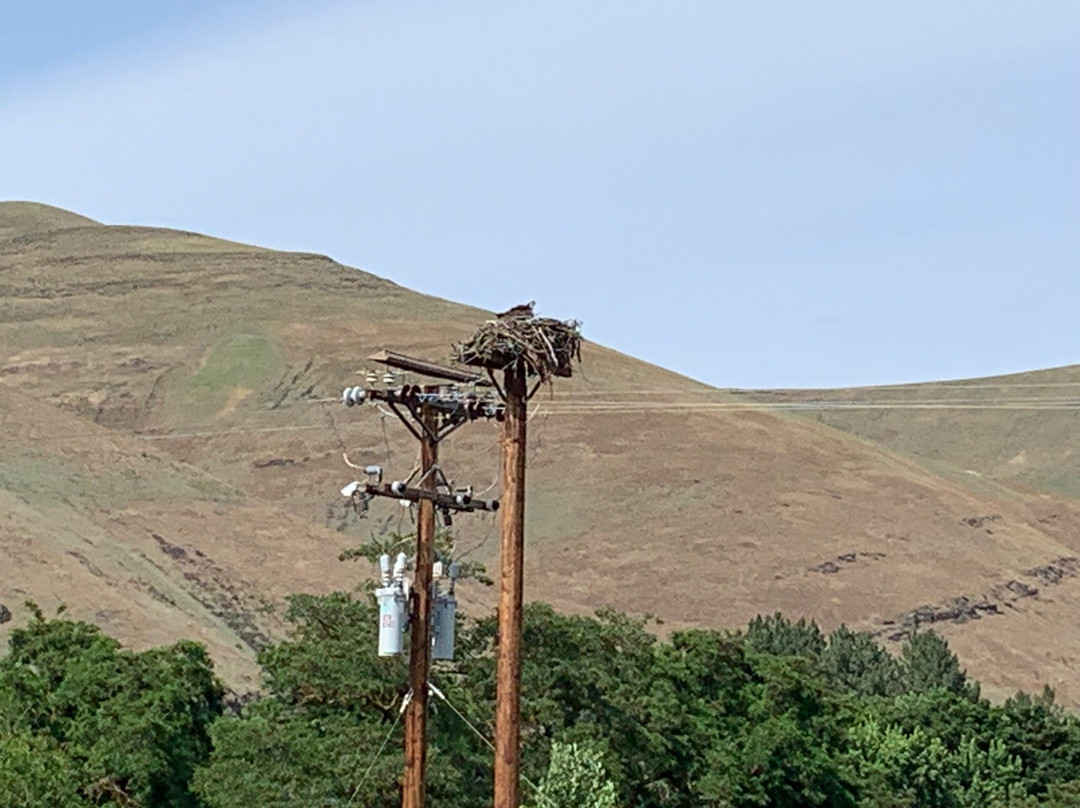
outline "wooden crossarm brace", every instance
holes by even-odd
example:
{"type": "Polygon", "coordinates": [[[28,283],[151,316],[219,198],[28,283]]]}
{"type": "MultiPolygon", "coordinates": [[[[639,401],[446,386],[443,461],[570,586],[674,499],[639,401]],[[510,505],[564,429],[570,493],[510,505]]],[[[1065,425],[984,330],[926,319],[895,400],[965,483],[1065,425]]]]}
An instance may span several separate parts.
{"type": "Polygon", "coordinates": [[[368,483],[364,488],[365,493],[371,496],[379,496],[414,502],[425,500],[432,501],[438,510],[450,510],[462,512],[487,511],[497,511],[500,503],[497,499],[489,500],[467,499],[463,502],[459,502],[456,495],[426,489],[407,486],[401,487],[399,491],[394,491],[391,483],[373,484],[368,483]]]}

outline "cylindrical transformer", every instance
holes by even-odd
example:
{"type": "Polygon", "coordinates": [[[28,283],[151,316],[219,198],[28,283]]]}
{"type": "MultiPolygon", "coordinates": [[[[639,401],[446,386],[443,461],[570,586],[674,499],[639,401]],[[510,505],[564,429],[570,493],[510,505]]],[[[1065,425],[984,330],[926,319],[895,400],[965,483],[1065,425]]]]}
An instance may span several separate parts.
{"type": "Polygon", "coordinates": [[[378,656],[395,656],[402,654],[403,644],[403,633],[406,620],[406,598],[400,586],[390,586],[376,589],[375,594],[379,607],[379,633],[378,656]]]}
{"type": "Polygon", "coordinates": [[[452,594],[441,594],[436,597],[433,612],[433,625],[432,658],[436,660],[450,660],[454,659],[455,635],[455,625],[457,602],[452,594]]]}

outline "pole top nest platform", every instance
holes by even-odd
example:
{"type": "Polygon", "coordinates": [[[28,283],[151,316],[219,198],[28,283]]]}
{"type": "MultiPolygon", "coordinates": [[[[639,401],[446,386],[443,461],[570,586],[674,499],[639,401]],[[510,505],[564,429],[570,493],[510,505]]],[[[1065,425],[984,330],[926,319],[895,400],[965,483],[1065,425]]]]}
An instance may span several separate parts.
{"type": "Polygon", "coordinates": [[[368,359],[395,369],[411,372],[441,380],[464,384],[474,384],[480,386],[486,386],[490,383],[477,374],[466,372],[453,368],[449,368],[431,361],[410,356],[396,351],[385,349],[370,355],[368,359]]]}
{"type": "Polygon", "coordinates": [[[536,316],[533,310],[534,302],[514,307],[482,325],[471,339],[454,346],[454,358],[458,363],[491,371],[509,369],[520,362],[528,377],[538,377],[541,382],[549,382],[556,377],[567,378],[572,376],[574,361],[580,362],[581,337],[580,322],[574,320],[564,321],[536,316]]]}

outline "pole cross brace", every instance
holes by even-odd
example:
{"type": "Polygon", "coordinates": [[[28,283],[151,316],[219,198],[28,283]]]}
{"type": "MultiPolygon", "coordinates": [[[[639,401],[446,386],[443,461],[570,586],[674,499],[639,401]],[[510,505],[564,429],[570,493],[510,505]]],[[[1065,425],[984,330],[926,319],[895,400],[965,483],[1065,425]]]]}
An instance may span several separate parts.
{"type": "Polygon", "coordinates": [[[505,405],[490,395],[481,396],[438,385],[405,385],[396,389],[385,390],[354,387],[344,389],[342,400],[349,407],[367,400],[385,402],[417,440],[422,440],[424,435],[434,442],[440,442],[464,424],[481,418],[502,421],[505,417],[505,405]],[[427,423],[422,414],[424,409],[434,409],[438,414],[438,424],[434,428],[427,423]],[[401,409],[408,410],[408,416],[401,409]]]}
{"type": "Polygon", "coordinates": [[[425,500],[433,502],[437,509],[445,511],[471,512],[478,511],[497,511],[499,506],[499,499],[486,500],[474,499],[466,494],[450,494],[423,488],[389,484],[373,484],[369,483],[364,486],[364,493],[371,496],[379,496],[414,502],[425,500]]]}

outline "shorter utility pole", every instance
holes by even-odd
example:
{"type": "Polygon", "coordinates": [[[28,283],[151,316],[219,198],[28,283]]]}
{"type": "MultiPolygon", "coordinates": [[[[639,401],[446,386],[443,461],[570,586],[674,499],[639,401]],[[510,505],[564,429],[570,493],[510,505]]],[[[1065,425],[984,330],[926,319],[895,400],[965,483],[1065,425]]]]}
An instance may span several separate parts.
{"type": "MultiPolygon", "coordinates": [[[[420,465],[406,480],[383,485],[380,466],[370,466],[363,469],[371,478],[365,485],[356,480],[341,491],[351,498],[358,513],[365,514],[372,498],[385,497],[418,504],[417,537],[413,582],[408,605],[410,632],[409,683],[411,697],[405,706],[405,767],[402,783],[402,808],[425,808],[426,788],[428,682],[432,656],[432,609],[435,590],[433,577],[437,509],[449,525],[450,512],[497,511],[499,500],[473,500],[471,488],[454,490],[438,466],[440,442],[464,423],[482,418],[502,420],[505,408],[490,393],[476,394],[474,387],[489,384],[478,376],[391,351],[383,351],[369,358],[395,369],[441,379],[441,384],[403,385],[386,389],[354,387],[344,389],[341,401],[349,406],[375,400],[387,405],[420,443],[420,465]],[[409,485],[418,474],[415,485],[409,485]]],[[[380,653],[401,653],[400,612],[392,612],[388,630],[397,638],[385,646],[380,633],[380,653]]],[[[399,594],[406,561],[403,555],[394,577],[399,594]]],[[[384,555],[383,587],[390,585],[389,557],[384,555]]],[[[391,602],[394,597],[392,588],[376,591],[377,598],[388,591],[391,602]]],[[[391,373],[386,377],[388,385],[395,377],[391,373]]]]}
{"type": "MultiPolygon", "coordinates": [[[[425,779],[426,767],[428,690],[427,683],[430,671],[432,579],[434,558],[435,518],[434,501],[424,498],[419,501],[414,586],[411,593],[412,607],[410,611],[410,688],[412,696],[405,713],[405,772],[403,782],[403,808],[424,808],[426,789],[425,779]]],[[[421,436],[420,489],[435,492],[434,472],[438,459],[437,425],[436,412],[427,405],[421,405],[421,436]]]]}

